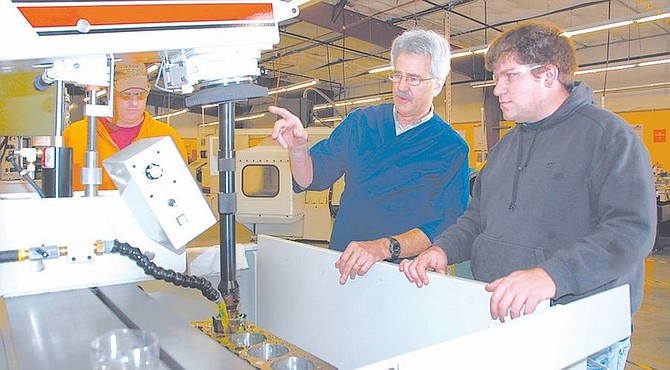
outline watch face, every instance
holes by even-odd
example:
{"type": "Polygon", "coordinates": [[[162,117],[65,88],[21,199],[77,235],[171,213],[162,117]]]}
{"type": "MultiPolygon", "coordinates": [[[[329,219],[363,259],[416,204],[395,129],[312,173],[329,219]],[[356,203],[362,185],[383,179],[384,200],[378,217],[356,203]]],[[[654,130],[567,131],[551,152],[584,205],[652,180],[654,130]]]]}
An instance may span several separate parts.
{"type": "Polygon", "coordinates": [[[390,238],[390,243],[391,259],[395,259],[399,257],[401,250],[401,246],[399,242],[394,238],[390,238]]]}

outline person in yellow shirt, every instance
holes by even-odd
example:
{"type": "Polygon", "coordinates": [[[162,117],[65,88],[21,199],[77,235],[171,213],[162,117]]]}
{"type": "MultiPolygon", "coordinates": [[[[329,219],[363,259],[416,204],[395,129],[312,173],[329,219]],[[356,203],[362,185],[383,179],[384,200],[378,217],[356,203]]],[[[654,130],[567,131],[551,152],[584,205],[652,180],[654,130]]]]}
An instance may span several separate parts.
{"type": "MultiPolygon", "coordinates": [[[[187,163],[187,152],[182,139],[175,129],[165,123],[156,120],[145,110],[150,87],[145,65],[136,63],[118,64],[115,69],[114,96],[114,115],[111,119],[106,117],[100,117],[97,121],[97,137],[98,167],[102,167],[102,161],[138,140],[150,137],[171,136],[183,158],[187,163]]],[[[64,145],[73,149],[73,159],[72,190],[85,190],[81,178],[81,171],[85,164],[85,157],[87,148],[88,116],[81,120],[70,124],[63,132],[64,145]]],[[[107,190],[116,189],[108,173],[103,168],[102,175],[102,182],[98,185],[98,190],[107,190]]]]}

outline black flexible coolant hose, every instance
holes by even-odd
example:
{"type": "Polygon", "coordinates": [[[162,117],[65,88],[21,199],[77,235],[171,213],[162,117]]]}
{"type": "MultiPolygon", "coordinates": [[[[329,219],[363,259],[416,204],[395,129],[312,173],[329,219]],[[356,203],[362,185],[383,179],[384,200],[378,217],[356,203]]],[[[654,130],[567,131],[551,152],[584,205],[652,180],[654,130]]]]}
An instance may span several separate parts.
{"type": "Polygon", "coordinates": [[[112,253],[118,253],[127,257],[136,262],[137,265],[143,269],[146,274],[160,280],[164,280],[178,286],[198,289],[208,299],[215,302],[219,299],[220,295],[208,280],[202,277],[183,274],[170,269],[166,269],[158,266],[137,248],[131,246],[127,243],[122,243],[114,239],[114,246],[111,250],[112,253]]]}
{"type": "Polygon", "coordinates": [[[0,251],[0,263],[16,262],[19,261],[19,251],[17,250],[8,250],[6,251],[0,251]]]}

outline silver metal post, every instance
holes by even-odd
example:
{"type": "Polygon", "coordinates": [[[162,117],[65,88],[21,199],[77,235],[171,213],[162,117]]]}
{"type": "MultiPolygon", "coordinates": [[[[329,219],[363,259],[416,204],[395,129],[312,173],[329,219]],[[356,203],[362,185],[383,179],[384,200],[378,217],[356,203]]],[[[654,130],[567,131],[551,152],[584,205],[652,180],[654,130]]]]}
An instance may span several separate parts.
{"type": "Polygon", "coordinates": [[[239,291],[236,279],[235,226],[236,199],[235,190],[235,162],[234,139],[234,121],[235,111],[234,102],[224,102],[219,105],[219,156],[218,160],[219,182],[218,208],[220,216],[220,255],[221,279],[218,288],[222,295],[228,311],[228,318],[236,320],[238,315],[237,307],[239,303],[239,291]]]}
{"type": "MultiPolygon", "coordinates": [[[[88,117],[87,149],[85,159],[85,165],[82,169],[82,174],[81,178],[85,189],[85,196],[90,197],[98,196],[98,186],[101,182],[101,169],[97,167],[98,160],[97,143],[97,117],[92,115],[88,117]]],[[[93,106],[97,104],[97,99],[96,90],[92,89],[88,91],[89,104],[93,106]]]]}

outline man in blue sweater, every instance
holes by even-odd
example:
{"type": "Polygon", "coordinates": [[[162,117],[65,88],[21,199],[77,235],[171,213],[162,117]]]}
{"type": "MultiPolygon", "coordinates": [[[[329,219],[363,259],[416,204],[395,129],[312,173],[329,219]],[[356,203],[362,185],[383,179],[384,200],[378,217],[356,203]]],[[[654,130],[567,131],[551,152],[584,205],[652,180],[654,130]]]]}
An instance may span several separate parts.
{"type": "Polygon", "coordinates": [[[389,77],[393,84],[393,104],[387,103],[355,110],[344,119],[328,138],[309,148],[305,129],[299,119],[285,109],[270,106],[269,111],[281,117],[275,124],[272,136],[281,147],[288,148],[295,192],[326,189],[344,174],[345,184],[331,236],[330,248],[344,252],[336,264],[340,274],[340,284],[365,274],[376,262],[414,256],[430,245],[431,240],[442,230],[453,223],[466,207],[469,195],[467,145],[455,130],[434,113],[432,101],[441,92],[450,68],[449,46],[445,38],[432,31],[412,30],[403,33],[394,40],[391,52],[391,64],[395,68],[389,77]]]}
{"type": "MultiPolygon", "coordinates": [[[[486,164],[474,184],[472,201],[461,218],[433,240],[433,245],[412,261],[402,261],[400,267],[408,279],[420,287],[428,283],[427,270],[444,272],[447,264],[470,260],[474,278],[488,283],[486,290],[491,292],[490,311],[493,319],[516,318],[523,312],[531,314],[542,300],[551,299],[552,304],[565,304],[625,284],[630,286],[631,316],[640,308],[643,292],[645,258],[655,244],[656,204],[651,162],[646,148],[631,127],[619,117],[597,105],[592,91],[585,83],[572,80],[577,67],[574,45],[553,24],[525,23],[506,31],[493,41],[486,55],[486,66],[494,72],[495,90],[504,118],[517,123],[491,151],[486,164]]],[[[631,339],[625,339],[587,358],[588,369],[624,369],[631,339]]]]}

